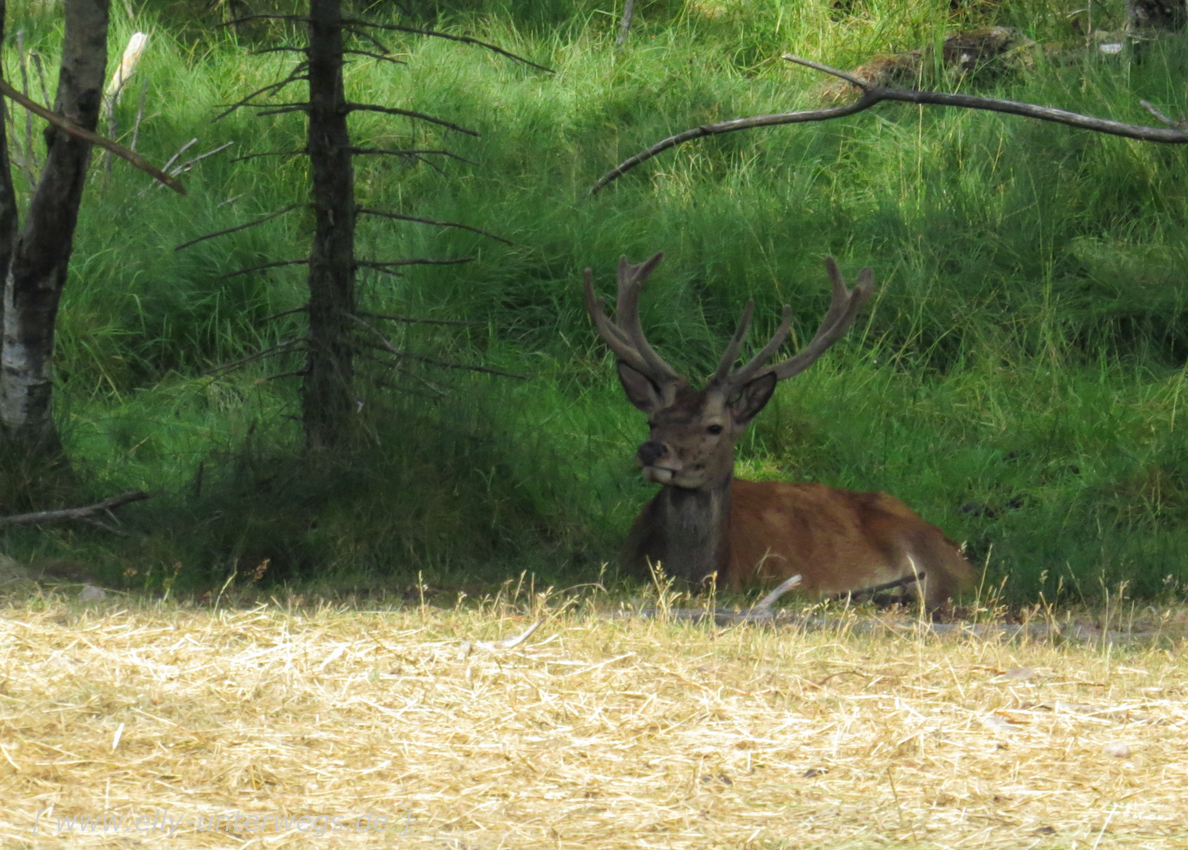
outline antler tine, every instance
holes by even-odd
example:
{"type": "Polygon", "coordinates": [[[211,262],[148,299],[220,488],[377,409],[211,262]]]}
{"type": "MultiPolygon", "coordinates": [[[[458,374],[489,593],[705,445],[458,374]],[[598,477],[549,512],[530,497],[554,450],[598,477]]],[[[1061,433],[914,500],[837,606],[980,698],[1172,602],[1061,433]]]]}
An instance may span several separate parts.
{"type": "Polygon", "coordinates": [[[710,386],[719,384],[727,379],[731,368],[738,357],[741,346],[750,328],[755,302],[751,298],[746,304],[733,337],[724,351],[717,366],[714,374],[710,380],[710,386]]]}
{"type": "Polygon", "coordinates": [[[859,272],[858,281],[853,290],[848,290],[834,260],[831,256],[826,261],[826,267],[832,281],[832,295],[831,304],[815,336],[802,350],[792,357],[769,367],[781,381],[794,376],[805,370],[846,333],[860,309],[869,299],[873,293],[874,282],[873,273],[869,267],[859,272]]]}
{"type": "Polygon", "coordinates": [[[639,371],[647,374],[649,370],[648,365],[632,345],[623,330],[609,320],[605,314],[603,303],[594,293],[592,281],[592,270],[588,268],[584,270],[584,284],[585,304],[587,311],[595,323],[600,335],[612,351],[618,358],[639,371]]]}
{"type": "Polygon", "coordinates": [[[764,347],[749,360],[746,364],[730,373],[724,380],[732,388],[738,387],[750,381],[785,342],[791,330],[792,311],[790,305],[785,305],[783,311],[780,325],[764,347]]]}
{"type": "Polygon", "coordinates": [[[641,371],[658,381],[681,381],[680,375],[660,357],[647,340],[642,328],[639,311],[639,299],[650,275],[663,258],[663,252],[659,252],[642,264],[630,264],[624,254],[620,258],[618,272],[618,299],[616,311],[617,328],[628,343],[632,346],[645,365],[641,371]]]}

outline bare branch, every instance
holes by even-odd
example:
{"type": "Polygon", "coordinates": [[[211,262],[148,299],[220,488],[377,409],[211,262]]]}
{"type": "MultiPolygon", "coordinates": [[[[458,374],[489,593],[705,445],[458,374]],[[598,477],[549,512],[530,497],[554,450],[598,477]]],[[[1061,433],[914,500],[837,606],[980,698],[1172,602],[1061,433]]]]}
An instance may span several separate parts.
{"type": "Polygon", "coordinates": [[[526,376],[511,373],[493,368],[448,362],[429,357],[396,347],[389,339],[367,322],[355,315],[348,314],[349,318],[363,326],[377,338],[381,347],[401,359],[409,359],[440,368],[477,372],[522,380],[526,380],[526,376]]]}
{"type": "Polygon", "coordinates": [[[537,69],[550,73],[555,73],[552,69],[530,61],[495,45],[466,36],[457,36],[435,31],[390,24],[373,23],[365,21],[344,19],[342,23],[344,27],[375,29],[379,29],[433,37],[479,46],[537,69]]]}
{"type": "Polygon", "coordinates": [[[301,150],[281,151],[274,151],[255,153],[233,158],[230,161],[234,163],[262,157],[275,156],[287,156],[308,155],[308,149],[299,149],[301,150]]]}
{"type": "Polygon", "coordinates": [[[254,362],[284,353],[288,353],[293,347],[306,342],[305,337],[287,340],[247,356],[239,360],[217,366],[207,374],[211,377],[216,378],[224,375],[235,369],[254,362]]]}
{"type": "Polygon", "coordinates": [[[257,20],[282,20],[290,22],[303,23],[307,24],[311,21],[309,17],[295,15],[262,13],[260,14],[252,14],[218,24],[217,28],[229,27],[257,20]]]}
{"type": "Polygon", "coordinates": [[[271,53],[286,52],[308,54],[308,47],[282,46],[275,46],[277,47],[266,48],[249,52],[249,55],[263,55],[271,53]]]}
{"type": "Polygon", "coordinates": [[[420,112],[392,107],[348,102],[344,106],[349,112],[360,111],[367,111],[385,114],[404,116],[429,122],[457,132],[463,133],[477,138],[482,136],[477,132],[441,119],[420,112]]]}
{"type": "Polygon", "coordinates": [[[269,221],[287,213],[297,208],[308,206],[302,203],[293,203],[282,209],[250,222],[201,236],[175,247],[174,252],[179,251],[206,240],[247,229],[269,221]]]}
{"type": "Polygon", "coordinates": [[[667,138],[626,160],[599,179],[590,190],[589,194],[594,194],[631,169],[667,150],[694,139],[758,127],[829,120],[861,112],[879,102],[865,93],[858,101],[846,105],[821,109],[741,118],[713,124],[702,125],[667,138]]]}
{"type": "Polygon", "coordinates": [[[356,49],[344,49],[343,54],[359,55],[368,57],[398,65],[407,65],[408,63],[391,57],[393,56],[356,49]]]}
{"type": "Polygon", "coordinates": [[[189,171],[193,165],[234,145],[235,141],[230,141],[223,144],[218,147],[192,158],[173,168],[170,172],[171,176],[176,176],[181,173],[189,171]]]}
{"type": "Polygon", "coordinates": [[[1188,122],[1182,114],[1179,120],[1170,118],[1149,102],[1140,98],[1140,104],[1145,108],[1155,117],[1169,126],[1182,132],[1188,131],[1188,122]]]}
{"type": "Polygon", "coordinates": [[[259,378],[253,382],[257,385],[274,380],[291,377],[302,377],[309,374],[309,367],[306,366],[299,369],[287,372],[279,373],[259,378]]]}
{"type": "Polygon", "coordinates": [[[285,79],[265,86],[251,93],[230,105],[212,119],[212,123],[218,122],[223,118],[242,107],[250,105],[250,101],[263,94],[272,94],[279,91],[291,83],[308,79],[308,75],[304,72],[308,70],[308,61],[299,62],[285,79]]]}
{"type": "Polygon", "coordinates": [[[305,304],[298,307],[276,313],[266,317],[259,321],[263,324],[285,316],[308,311],[308,304],[305,304]]]}
{"type": "MultiPolygon", "coordinates": [[[[459,326],[482,326],[486,323],[457,320],[433,319],[387,314],[381,314],[364,311],[356,311],[357,315],[375,319],[413,324],[425,324],[459,326]]],[[[301,310],[306,308],[297,308],[301,310]]]]}
{"type": "Polygon", "coordinates": [[[361,214],[365,214],[397,220],[406,221],[434,226],[462,229],[494,239],[510,246],[515,246],[512,241],[472,226],[453,222],[441,221],[393,213],[365,207],[358,207],[357,212],[361,214]]]}
{"type": "Polygon", "coordinates": [[[280,267],[294,265],[307,265],[309,262],[308,258],[304,259],[300,259],[272,262],[256,266],[242,268],[227,274],[221,275],[219,279],[227,279],[259,271],[280,267]]]}
{"type": "Polygon", "coordinates": [[[392,52],[389,47],[372,34],[363,29],[355,27],[344,26],[343,30],[359,38],[365,39],[375,45],[377,49],[384,53],[388,53],[392,52]]]}
{"type": "Polygon", "coordinates": [[[187,142],[172,156],[165,163],[162,170],[168,172],[170,168],[176,160],[180,158],[183,153],[199,141],[197,137],[193,137],[187,142]]]}
{"type": "Polygon", "coordinates": [[[150,498],[150,494],[142,491],[130,491],[88,506],[67,509],[44,511],[0,518],[0,528],[64,521],[89,520],[97,514],[105,514],[129,503],[150,498]]]}
{"type": "Polygon", "coordinates": [[[469,263],[474,261],[476,257],[465,257],[463,258],[444,259],[432,258],[416,258],[392,261],[361,261],[356,263],[357,266],[385,270],[392,268],[411,265],[453,265],[469,263]]]}
{"type": "Polygon", "coordinates": [[[130,150],[135,151],[143,118],[148,86],[148,76],[142,77],[142,85],[138,103],[138,106],[133,128],[132,138],[129,146],[130,150]]]}
{"type": "Polygon", "coordinates": [[[310,108],[309,103],[291,103],[278,105],[268,104],[244,104],[244,108],[259,109],[263,111],[256,113],[257,117],[284,114],[295,112],[308,112],[310,108]]]}
{"type": "Polygon", "coordinates": [[[78,126],[48,109],[25,97],[5,81],[0,78],[0,93],[15,101],[29,111],[37,115],[61,130],[83,140],[112,152],[180,194],[186,196],[186,191],[182,184],[149,163],[147,159],[119,144],[95,133],[78,126]]]}
{"type": "Polygon", "coordinates": [[[413,157],[420,159],[424,155],[439,155],[449,157],[473,165],[478,165],[473,161],[446,150],[420,149],[399,149],[367,148],[351,147],[350,152],[357,155],[371,155],[413,157]]]}
{"type": "Polygon", "coordinates": [[[1164,128],[1130,124],[1022,102],[941,92],[900,89],[874,86],[846,72],[809,60],[785,54],[783,59],[844,79],[863,92],[855,102],[837,107],[741,118],[697,127],[667,138],[626,160],[599,179],[588,194],[594,194],[624,173],[664,151],[697,138],[766,126],[822,121],[862,112],[883,101],[955,107],[1017,115],[1137,140],[1173,144],[1188,144],[1188,131],[1178,122],[1167,121],[1166,116],[1156,115],[1172,126],[1164,128]]]}

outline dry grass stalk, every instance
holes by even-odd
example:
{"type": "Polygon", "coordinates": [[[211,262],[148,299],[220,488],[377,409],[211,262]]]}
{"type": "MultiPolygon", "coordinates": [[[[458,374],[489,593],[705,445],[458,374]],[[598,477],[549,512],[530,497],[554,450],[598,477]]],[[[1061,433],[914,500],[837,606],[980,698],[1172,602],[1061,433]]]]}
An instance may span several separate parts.
{"type": "Polygon", "coordinates": [[[161,606],[89,608],[45,597],[9,603],[0,620],[0,845],[7,847],[361,847],[982,847],[1184,847],[1188,839],[1183,789],[1188,786],[1188,707],[1182,694],[1188,670],[1180,638],[1167,633],[1132,645],[863,633],[852,619],[826,630],[717,627],[669,621],[609,619],[589,606],[559,612],[490,604],[472,609],[364,611],[339,608],[222,610],[161,606]],[[356,832],[308,819],[278,833],[276,817],[339,816],[348,827],[367,812],[388,817],[387,829],[356,832]],[[75,816],[123,818],[122,832],[70,833],[58,825],[75,816]],[[540,630],[515,647],[499,646],[544,615],[540,630]],[[185,821],[168,837],[165,818],[185,821]],[[467,640],[489,651],[458,652],[467,640]]]}

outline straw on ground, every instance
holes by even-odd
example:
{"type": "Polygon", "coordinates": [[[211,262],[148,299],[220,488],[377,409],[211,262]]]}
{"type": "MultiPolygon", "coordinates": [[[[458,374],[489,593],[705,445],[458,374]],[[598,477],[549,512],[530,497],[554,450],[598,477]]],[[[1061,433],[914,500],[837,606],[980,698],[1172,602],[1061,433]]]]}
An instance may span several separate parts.
{"type": "Polygon", "coordinates": [[[503,607],[361,611],[342,608],[211,610],[169,606],[86,608],[52,598],[9,604],[0,621],[0,844],[9,847],[124,846],[123,841],[174,847],[900,847],[1170,847],[1188,844],[1186,672],[1181,642],[1166,633],[1131,645],[865,634],[846,627],[812,632],[744,625],[730,628],[605,617],[589,607],[564,613],[503,607]],[[549,618],[530,639],[510,649],[494,641],[520,634],[542,614],[549,618]]]}

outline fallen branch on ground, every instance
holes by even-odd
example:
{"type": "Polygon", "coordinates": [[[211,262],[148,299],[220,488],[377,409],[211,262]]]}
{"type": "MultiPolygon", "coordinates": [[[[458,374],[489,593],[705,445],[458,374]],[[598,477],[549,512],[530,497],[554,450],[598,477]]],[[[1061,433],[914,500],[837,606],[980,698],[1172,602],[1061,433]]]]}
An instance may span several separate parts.
{"type": "Polygon", "coordinates": [[[9,527],[40,524],[64,521],[90,521],[98,514],[107,514],[114,519],[113,511],[129,503],[150,498],[150,494],[143,491],[129,491],[95,504],[74,508],[36,512],[0,518],[0,529],[9,527]]]}

